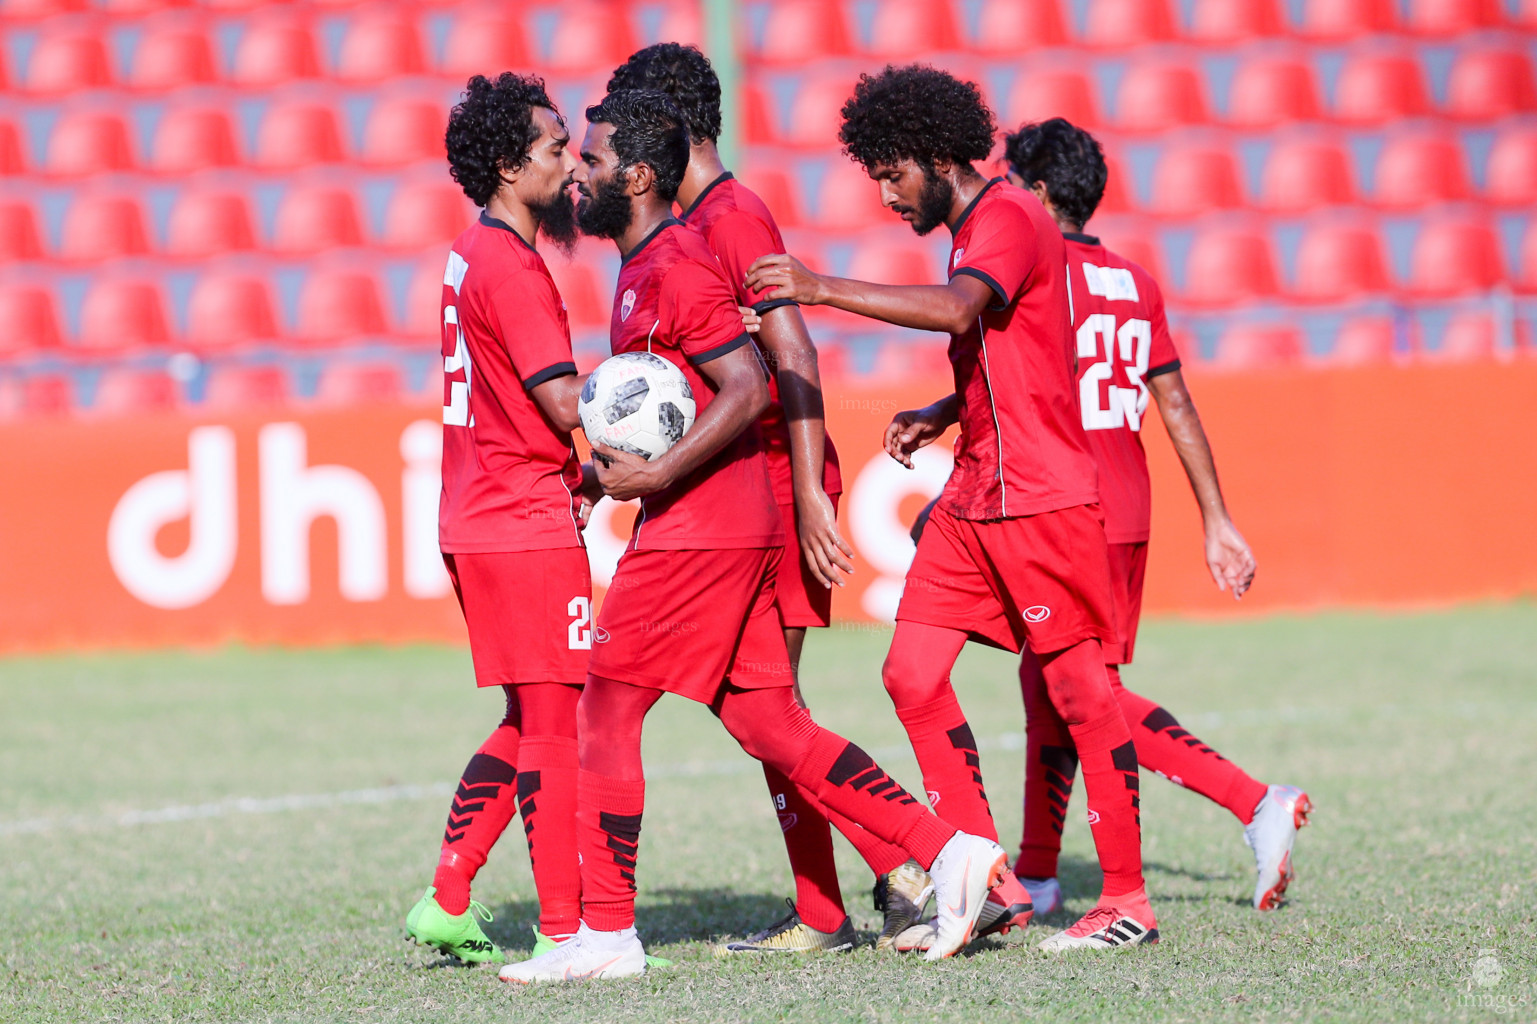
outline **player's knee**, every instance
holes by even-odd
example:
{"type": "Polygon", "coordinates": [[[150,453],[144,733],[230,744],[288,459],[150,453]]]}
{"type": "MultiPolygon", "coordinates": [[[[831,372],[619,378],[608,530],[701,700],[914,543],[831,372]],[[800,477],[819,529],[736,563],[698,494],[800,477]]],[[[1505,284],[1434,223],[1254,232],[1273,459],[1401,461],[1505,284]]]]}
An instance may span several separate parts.
{"type": "Polygon", "coordinates": [[[1088,640],[1061,651],[1042,657],[1042,671],[1051,702],[1062,719],[1069,725],[1077,725],[1096,720],[1118,707],[1110,686],[1097,641],[1088,640]]]}

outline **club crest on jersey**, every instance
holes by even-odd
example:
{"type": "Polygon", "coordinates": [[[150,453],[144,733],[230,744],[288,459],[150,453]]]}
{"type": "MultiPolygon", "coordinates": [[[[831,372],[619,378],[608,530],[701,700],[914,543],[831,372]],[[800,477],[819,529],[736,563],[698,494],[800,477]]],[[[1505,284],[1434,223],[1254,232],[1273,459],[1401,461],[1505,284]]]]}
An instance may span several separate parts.
{"type": "Polygon", "coordinates": [[[1052,613],[1049,607],[1041,605],[1029,607],[1023,610],[1023,616],[1026,621],[1030,623],[1038,623],[1046,620],[1052,613]]]}
{"type": "Polygon", "coordinates": [[[632,289],[627,289],[623,295],[620,309],[621,321],[625,321],[633,310],[636,299],[636,292],[632,289]]]}
{"type": "Polygon", "coordinates": [[[953,255],[952,264],[952,269],[958,266],[965,252],[964,246],[956,249],[953,255]]]}

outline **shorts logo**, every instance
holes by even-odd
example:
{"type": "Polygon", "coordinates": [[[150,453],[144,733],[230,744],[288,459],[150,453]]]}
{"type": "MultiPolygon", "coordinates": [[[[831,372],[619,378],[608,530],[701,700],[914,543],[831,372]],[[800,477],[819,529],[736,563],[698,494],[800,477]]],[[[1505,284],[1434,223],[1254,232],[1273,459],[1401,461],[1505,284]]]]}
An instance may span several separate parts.
{"type": "Polygon", "coordinates": [[[787,832],[798,824],[798,816],[793,813],[782,813],[777,816],[783,832],[787,832]]]}
{"type": "Polygon", "coordinates": [[[1052,613],[1049,607],[1041,605],[1027,607],[1023,612],[1023,616],[1026,622],[1031,623],[1037,623],[1045,621],[1052,613]]]}
{"type": "Polygon", "coordinates": [[[623,295],[620,309],[621,321],[625,321],[633,310],[636,300],[636,292],[632,289],[628,289],[623,295]]]}
{"type": "Polygon", "coordinates": [[[610,632],[599,626],[593,625],[593,638],[596,643],[606,643],[610,638],[610,632]]]}

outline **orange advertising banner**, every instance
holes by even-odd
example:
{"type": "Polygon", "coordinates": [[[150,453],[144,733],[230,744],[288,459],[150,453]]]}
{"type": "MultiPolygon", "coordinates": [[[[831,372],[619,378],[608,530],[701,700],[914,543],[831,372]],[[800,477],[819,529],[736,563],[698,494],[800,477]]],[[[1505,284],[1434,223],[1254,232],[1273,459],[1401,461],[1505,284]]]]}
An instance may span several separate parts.
{"type": "MultiPolygon", "coordinates": [[[[0,425],[0,651],[245,642],[309,643],[462,640],[466,634],[435,544],[441,419],[437,408],[391,406],[212,418],[169,415],[117,420],[36,420],[0,425]]],[[[1393,606],[1434,604],[1537,593],[1537,362],[1459,366],[1279,371],[1258,375],[1194,374],[1191,386],[1212,441],[1232,513],[1261,565],[1253,592],[1238,606],[1215,589],[1204,567],[1199,519],[1177,460],[1157,425],[1147,431],[1154,492],[1154,518],[1145,609],[1151,613],[1217,614],[1344,605],[1393,606]]],[[[950,471],[948,449],[937,444],[909,471],[880,453],[880,438],[893,413],[941,397],[947,380],[827,384],[827,420],[841,453],[844,487],[840,518],[856,553],[856,575],[835,597],[834,615],[846,619],[886,620],[894,611],[913,551],[907,526],[950,471]]],[[[624,543],[634,510],[604,502],[589,529],[590,552],[600,592],[624,543]]]]}

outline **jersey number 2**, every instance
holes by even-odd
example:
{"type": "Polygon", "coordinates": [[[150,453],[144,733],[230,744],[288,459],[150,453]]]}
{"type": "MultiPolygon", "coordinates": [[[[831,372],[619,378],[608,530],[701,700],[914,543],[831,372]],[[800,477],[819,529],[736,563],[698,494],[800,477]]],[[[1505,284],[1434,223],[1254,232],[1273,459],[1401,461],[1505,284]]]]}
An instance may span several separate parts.
{"type": "Polygon", "coordinates": [[[1141,418],[1148,404],[1149,392],[1144,380],[1150,359],[1151,323],[1144,319],[1128,319],[1117,328],[1114,314],[1096,313],[1088,316],[1076,332],[1077,354],[1080,361],[1093,360],[1082,373],[1079,385],[1084,430],[1114,429],[1125,426],[1134,431],[1140,431],[1141,418]],[[1129,387],[1110,384],[1118,360],[1130,382],[1129,387]]]}

